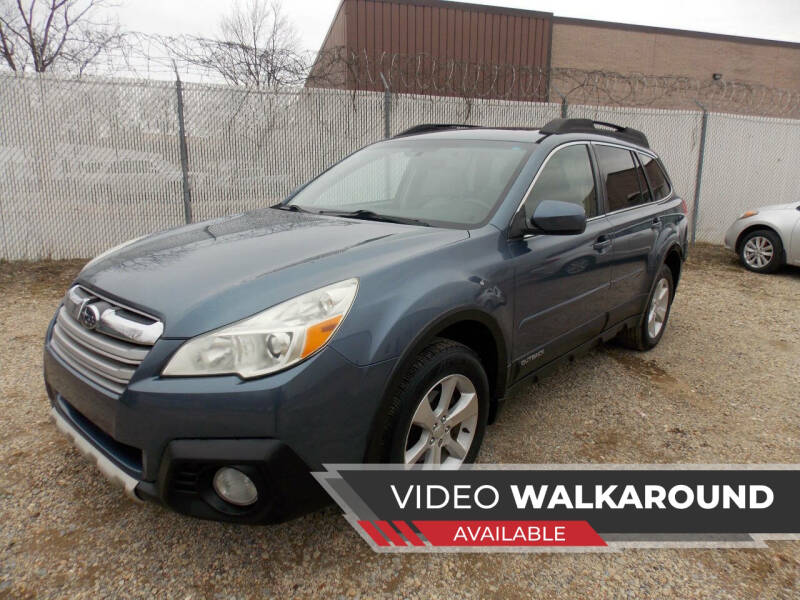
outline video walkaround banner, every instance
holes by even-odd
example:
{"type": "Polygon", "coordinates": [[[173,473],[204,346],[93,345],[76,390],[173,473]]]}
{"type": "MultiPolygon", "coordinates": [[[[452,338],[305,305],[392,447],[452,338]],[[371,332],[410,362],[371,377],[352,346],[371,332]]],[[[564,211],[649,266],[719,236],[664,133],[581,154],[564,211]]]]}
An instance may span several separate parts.
{"type": "Polygon", "coordinates": [[[347,519],[373,549],[380,552],[469,551],[613,551],[628,547],[760,547],[769,539],[800,539],[800,465],[474,465],[457,470],[406,468],[401,465],[326,465],[327,471],[313,474],[344,511],[347,519]]]}

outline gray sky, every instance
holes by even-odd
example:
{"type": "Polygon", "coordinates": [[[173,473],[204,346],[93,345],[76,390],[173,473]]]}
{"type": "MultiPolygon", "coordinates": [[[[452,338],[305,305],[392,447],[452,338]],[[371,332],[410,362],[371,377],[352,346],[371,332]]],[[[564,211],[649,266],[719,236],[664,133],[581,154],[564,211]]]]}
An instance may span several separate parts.
{"type": "MultiPolygon", "coordinates": [[[[596,0],[487,0],[479,3],[552,12],[558,16],[573,17],[693,30],[734,35],[800,42],[800,0],[669,0],[616,0],[603,2],[596,0]]],[[[149,33],[210,35],[214,33],[219,18],[234,0],[123,0],[118,12],[123,28],[149,33]]],[[[284,10],[295,25],[305,50],[318,50],[338,5],[338,0],[283,0],[284,10]]]]}

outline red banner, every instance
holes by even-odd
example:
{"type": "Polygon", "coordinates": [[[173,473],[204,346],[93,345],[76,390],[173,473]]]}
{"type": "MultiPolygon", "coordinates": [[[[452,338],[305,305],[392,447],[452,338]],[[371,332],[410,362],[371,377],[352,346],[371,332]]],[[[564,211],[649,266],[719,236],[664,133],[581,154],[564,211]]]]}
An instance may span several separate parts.
{"type": "Polygon", "coordinates": [[[605,542],[586,521],[413,521],[414,525],[433,546],[506,546],[510,547],[521,546],[606,546],[605,542]]]}

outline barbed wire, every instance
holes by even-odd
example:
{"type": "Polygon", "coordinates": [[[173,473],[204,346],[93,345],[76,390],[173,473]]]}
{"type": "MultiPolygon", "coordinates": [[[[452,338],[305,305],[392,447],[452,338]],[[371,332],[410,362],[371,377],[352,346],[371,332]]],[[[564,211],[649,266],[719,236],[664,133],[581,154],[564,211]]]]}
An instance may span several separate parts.
{"type": "Polygon", "coordinates": [[[387,86],[390,92],[456,96],[464,98],[489,98],[505,100],[546,101],[614,106],[697,109],[699,104],[710,110],[773,116],[800,117],[800,92],[766,86],[762,84],[736,80],[701,80],[681,75],[656,75],[557,67],[548,68],[523,65],[478,63],[438,58],[424,53],[411,55],[384,52],[374,57],[365,52],[351,52],[344,48],[336,48],[319,53],[311,67],[306,82],[307,86],[383,91],[387,86]]]}
{"type": "MultiPolygon", "coordinates": [[[[524,65],[478,63],[439,58],[423,53],[410,55],[384,52],[376,56],[363,52],[352,52],[340,47],[298,58],[298,71],[290,84],[269,90],[261,89],[259,93],[298,91],[304,87],[375,91],[388,89],[391,93],[457,97],[465,100],[484,99],[566,103],[599,106],[697,110],[699,105],[711,111],[779,117],[800,118],[800,92],[737,80],[703,80],[681,75],[658,75],[558,67],[549,68],[524,65]]],[[[170,56],[161,40],[140,34],[132,50],[118,51],[86,71],[87,76],[109,76],[162,80],[174,80],[176,74],[186,81],[215,84],[227,84],[216,71],[170,56]]]]}

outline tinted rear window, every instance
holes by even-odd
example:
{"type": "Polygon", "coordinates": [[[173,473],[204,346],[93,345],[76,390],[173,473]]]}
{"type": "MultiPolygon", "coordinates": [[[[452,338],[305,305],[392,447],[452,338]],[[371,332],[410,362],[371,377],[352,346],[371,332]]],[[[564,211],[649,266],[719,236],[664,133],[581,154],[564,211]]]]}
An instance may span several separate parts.
{"type": "Polygon", "coordinates": [[[640,186],[641,173],[637,172],[638,167],[630,151],[616,147],[601,145],[595,145],[599,165],[607,191],[608,211],[611,212],[639,205],[649,201],[649,193],[640,186]]]}
{"type": "Polygon", "coordinates": [[[662,167],[657,159],[643,154],[639,154],[640,161],[644,167],[655,202],[667,197],[670,192],[670,187],[665,175],[662,167]]]}

